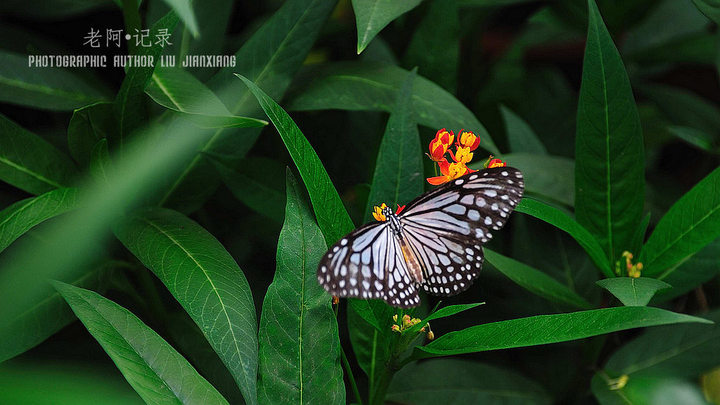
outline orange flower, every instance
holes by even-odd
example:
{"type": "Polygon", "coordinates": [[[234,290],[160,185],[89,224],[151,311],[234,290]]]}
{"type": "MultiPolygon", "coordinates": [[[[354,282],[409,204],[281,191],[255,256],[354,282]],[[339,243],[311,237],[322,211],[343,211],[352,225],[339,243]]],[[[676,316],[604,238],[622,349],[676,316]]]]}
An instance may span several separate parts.
{"type": "Polygon", "coordinates": [[[458,162],[450,163],[445,160],[438,163],[442,176],[427,178],[428,182],[433,185],[439,185],[453,180],[466,174],[475,171],[468,168],[464,163],[458,162]]]}
{"type": "Polygon", "coordinates": [[[491,154],[485,165],[486,168],[505,167],[507,166],[507,164],[501,160],[494,158],[491,154]]]}
{"type": "Polygon", "coordinates": [[[458,138],[458,152],[461,147],[465,148],[469,148],[469,151],[473,151],[478,147],[481,139],[472,132],[464,132],[461,130],[461,134],[458,138]]]}
{"type": "Polygon", "coordinates": [[[454,139],[454,135],[452,131],[448,131],[444,128],[436,132],[435,138],[430,142],[429,149],[430,153],[428,155],[432,160],[438,162],[443,160],[446,158],[444,156],[450,146],[451,146],[454,139]]]}

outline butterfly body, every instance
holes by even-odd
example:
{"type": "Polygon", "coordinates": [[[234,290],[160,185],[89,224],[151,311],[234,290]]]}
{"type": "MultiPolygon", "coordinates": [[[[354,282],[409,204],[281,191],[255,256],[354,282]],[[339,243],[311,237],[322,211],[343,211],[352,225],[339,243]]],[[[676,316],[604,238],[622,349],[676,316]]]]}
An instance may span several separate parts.
{"type": "Polygon", "coordinates": [[[420,302],[418,292],[420,288],[432,295],[451,296],[467,289],[479,274],[483,261],[482,245],[491,239],[491,230],[499,230],[522,197],[524,186],[521,172],[511,167],[498,167],[467,174],[420,196],[408,204],[403,212],[396,214],[386,207],[382,210],[384,220],[362,226],[344,237],[329,249],[320,262],[318,269],[318,282],[334,296],[383,299],[391,305],[406,308],[416,306],[420,302]]]}

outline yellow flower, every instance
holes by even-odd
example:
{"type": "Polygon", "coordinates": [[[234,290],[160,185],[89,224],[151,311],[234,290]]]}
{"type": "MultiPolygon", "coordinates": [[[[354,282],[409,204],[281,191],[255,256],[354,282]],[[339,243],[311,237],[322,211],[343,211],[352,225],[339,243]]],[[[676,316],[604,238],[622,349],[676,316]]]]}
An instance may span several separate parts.
{"type": "Polygon", "coordinates": [[[472,159],[473,157],[473,153],[472,153],[470,148],[468,147],[458,147],[456,152],[455,155],[455,160],[459,163],[465,164],[469,163],[472,159]]]}
{"type": "Polygon", "coordinates": [[[383,210],[387,207],[385,203],[382,203],[382,205],[378,207],[379,206],[374,206],[373,217],[378,221],[387,221],[387,217],[383,214],[383,210]]]}

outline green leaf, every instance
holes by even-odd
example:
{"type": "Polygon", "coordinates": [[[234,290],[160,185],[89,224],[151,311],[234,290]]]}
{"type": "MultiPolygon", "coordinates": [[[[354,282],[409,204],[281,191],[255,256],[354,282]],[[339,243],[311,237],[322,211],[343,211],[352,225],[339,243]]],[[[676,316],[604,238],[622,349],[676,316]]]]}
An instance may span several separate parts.
{"type": "MultiPolygon", "coordinates": [[[[103,405],[140,405],[145,403],[131,387],[123,379],[120,373],[107,367],[92,365],[85,363],[68,363],[67,359],[40,362],[31,360],[7,362],[0,365],[0,403],[9,404],[35,404],[40,405],[52,403],[57,404],[90,405],[96,405],[101,397],[103,405]]],[[[68,307],[71,318],[76,319],[68,307]]],[[[64,300],[60,299],[63,306],[67,308],[64,300]]]]}
{"type": "Polygon", "coordinates": [[[247,78],[237,75],[245,83],[255,96],[268,117],[276,128],[298,169],[308,191],[318,223],[328,244],[332,244],[355,228],[336,190],[315,151],[297,126],[286,112],[279,105],[247,78]]]}
{"type": "MultiPolygon", "coordinates": [[[[180,59],[184,58],[184,55],[216,55],[225,53],[224,50],[228,48],[226,33],[228,30],[228,24],[233,14],[233,0],[206,0],[201,3],[195,3],[194,11],[197,18],[198,24],[202,29],[201,36],[192,38],[189,36],[183,36],[182,41],[181,50],[178,57],[180,59]]],[[[200,79],[204,81],[213,75],[217,69],[212,67],[192,67],[187,69],[200,79]]]]}
{"type": "MultiPolygon", "coordinates": [[[[113,108],[116,116],[118,125],[117,134],[118,139],[111,139],[111,143],[122,147],[131,132],[141,125],[146,114],[144,107],[144,90],[151,78],[156,64],[150,66],[133,66],[128,68],[120,89],[115,99],[113,108]]],[[[171,11],[159,20],[150,28],[150,32],[157,32],[161,29],[167,29],[169,33],[173,31],[178,22],[178,16],[171,11]]],[[[157,61],[165,48],[158,46],[150,47],[137,47],[137,56],[152,58],[157,61]]]]}
{"type": "Polygon", "coordinates": [[[391,208],[398,204],[405,204],[421,194],[424,189],[422,149],[416,124],[413,119],[413,108],[410,97],[415,77],[415,71],[409,73],[397,95],[397,101],[388,121],[378,153],[365,216],[365,222],[372,220],[372,205],[386,202],[391,208]]]}
{"type": "MultiPolygon", "coordinates": [[[[575,193],[574,186],[574,160],[564,157],[521,153],[501,155],[502,159],[510,166],[520,169],[523,173],[525,181],[525,192],[545,197],[569,206],[573,206],[575,193]]],[[[480,169],[480,162],[470,166],[480,169]]]]}
{"type": "Polygon", "coordinates": [[[465,403],[505,405],[544,404],[552,403],[551,398],[541,385],[509,370],[489,365],[461,359],[437,359],[412,364],[405,367],[396,374],[388,390],[386,400],[399,403],[410,403],[420,405],[435,405],[441,403],[456,404],[465,403]]]}
{"type": "MultiPolygon", "coordinates": [[[[207,84],[223,102],[232,114],[253,117],[261,113],[251,92],[232,75],[238,72],[251,79],[274,99],[280,100],[297,72],[302,65],[325,22],[338,0],[288,0],[249,38],[235,55],[237,66],[220,69],[207,84]]],[[[220,184],[220,180],[212,163],[207,160],[205,155],[224,155],[233,160],[241,160],[254,144],[260,133],[258,129],[227,129],[219,128],[211,133],[207,141],[198,149],[198,153],[184,164],[184,169],[161,199],[162,204],[187,212],[197,209],[212,195],[220,184]]]]}
{"type": "Polygon", "coordinates": [[[593,0],[588,0],[589,12],[589,24],[578,110],[575,162],[575,209],[577,221],[599,240],[610,262],[614,263],[623,251],[631,247],[633,233],[641,221],[644,201],[644,162],[642,130],[630,83],[622,61],[593,0]]]}
{"type": "Polygon", "coordinates": [[[633,328],[688,322],[711,323],[704,319],[650,307],[617,307],[559,314],[534,316],[484,324],[445,334],[423,347],[417,347],[415,357],[431,357],[452,355],[555,343],[585,338],[633,328]]]}
{"type": "Polygon", "coordinates": [[[352,299],[348,299],[348,309],[357,314],[378,331],[385,334],[389,331],[392,324],[392,318],[396,313],[396,309],[384,303],[384,301],[378,300],[352,299]]]}
{"type": "Polygon", "coordinates": [[[452,316],[456,314],[479,306],[485,303],[474,303],[472,304],[463,304],[446,306],[441,308],[422,319],[422,321],[409,329],[403,331],[403,334],[411,334],[416,333],[422,328],[429,322],[433,320],[452,316]]]}
{"type": "Polygon", "coordinates": [[[715,276],[720,274],[720,267],[717,260],[720,255],[720,239],[716,239],[680,265],[672,272],[667,275],[663,280],[674,287],[669,290],[664,290],[657,293],[653,300],[655,302],[665,302],[669,300],[683,295],[710,280],[715,276]]]}
{"type": "Polygon", "coordinates": [[[626,306],[644,306],[648,304],[657,291],[665,289],[672,288],[672,286],[662,281],[655,279],[642,277],[638,278],[628,277],[616,277],[597,281],[596,284],[610,292],[626,306]]]}
{"type": "Polygon", "coordinates": [[[2,251],[31,228],[49,219],[78,207],[78,190],[74,188],[63,188],[48,192],[39,196],[29,198],[19,201],[0,211],[0,251],[2,251]]]}
{"type": "Polygon", "coordinates": [[[716,0],[693,0],[693,2],[698,9],[709,18],[715,22],[715,23],[720,25],[720,1],[716,0]]]}
{"type": "Polygon", "coordinates": [[[155,102],[171,110],[184,113],[186,117],[201,127],[210,128],[239,127],[260,127],[267,125],[266,121],[232,115],[221,101],[217,98],[213,92],[191,74],[178,67],[173,68],[157,67],[152,75],[152,79],[144,90],[155,102]]]}
{"type": "Polygon", "coordinates": [[[644,266],[643,272],[647,275],[657,275],[662,274],[661,279],[673,271],[673,267],[701,249],[712,241],[720,237],[720,184],[720,168],[716,168],[675,203],[660,220],[643,248],[640,260],[644,266]]]}
{"type": "Polygon", "coordinates": [[[109,153],[107,139],[104,138],[97,142],[92,151],[90,157],[89,170],[92,176],[98,181],[108,183],[109,181],[109,175],[112,171],[111,167],[112,163],[109,153]]]}
{"type": "MultiPolygon", "coordinates": [[[[56,67],[28,65],[33,61],[29,58],[39,58],[43,55],[21,55],[8,52],[0,51],[0,101],[33,108],[49,110],[69,111],[82,106],[106,99],[109,91],[92,84],[65,69],[56,67]]],[[[38,61],[34,63],[46,63],[43,61],[38,61]]]]}
{"type": "Polygon", "coordinates": [[[355,13],[356,19],[358,37],[357,48],[357,53],[360,54],[377,34],[387,25],[398,17],[416,7],[423,0],[407,0],[399,2],[392,0],[352,0],[353,9],[355,13]]]}
{"type": "Polygon", "coordinates": [[[458,76],[461,26],[458,24],[459,14],[456,0],[432,0],[427,12],[417,27],[407,48],[404,59],[404,66],[419,66],[422,74],[435,83],[452,93],[456,92],[458,76]]]}
{"type": "Polygon", "coordinates": [[[114,104],[107,102],[100,102],[83,107],[74,111],[68,127],[68,146],[72,157],[79,163],[81,167],[88,167],[92,150],[100,139],[113,138],[113,134],[117,127],[112,110],[114,104]]]}
{"type": "MultiPolygon", "coordinates": [[[[43,299],[36,302],[32,306],[25,308],[23,312],[9,319],[4,319],[0,327],[0,339],[3,343],[0,347],[0,364],[35,347],[75,320],[73,313],[67,306],[65,302],[57,291],[53,291],[43,299]]],[[[76,286],[101,291],[105,291],[110,283],[115,270],[127,264],[123,262],[109,261],[98,266],[89,266],[73,277],[67,277],[65,281],[76,286]]]]}
{"type": "Polygon", "coordinates": [[[720,153],[720,143],[717,136],[713,136],[701,130],[689,127],[676,125],[672,125],[667,127],[668,132],[687,143],[707,152],[718,154],[720,153]]]}
{"type": "MultiPolygon", "coordinates": [[[[378,64],[352,62],[331,64],[307,72],[307,80],[298,80],[308,84],[297,91],[298,95],[289,102],[288,110],[319,110],[326,109],[392,111],[397,99],[397,93],[409,72],[398,67],[378,64]]],[[[414,81],[412,99],[417,122],[436,130],[442,128],[471,130],[482,139],[480,147],[494,154],[499,152],[488,132],[471,111],[452,95],[437,85],[419,76],[414,81]]]]}
{"type": "Polygon", "coordinates": [[[274,279],[265,296],[260,322],[259,337],[260,345],[258,395],[261,403],[345,403],[345,390],[340,362],[340,346],[337,323],[331,305],[331,298],[318,283],[316,273],[320,259],[327,249],[323,236],[314,219],[313,213],[301,199],[297,183],[288,169],[287,182],[287,204],[284,223],[278,243],[277,267],[274,279]]]}
{"type": "MultiPolygon", "coordinates": [[[[200,34],[197,21],[191,4],[191,0],[164,0],[165,3],[177,14],[180,19],[184,23],[185,27],[189,29],[193,36],[198,37],[200,34]]],[[[138,0],[138,5],[140,2],[138,0]]]]}
{"type": "Polygon", "coordinates": [[[285,170],[284,165],[277,161],[270,159],[258,157],[250,157],[243,159],[236,170],[225,164],[220,159],[210,157],[223,181],[236,198],[255,211],[274,221],[281,223],[284,215],[284,207],[282,202],[285,198],[285,191],[282,183],[285,170]]]}
{"type": "Polygon", "coordinates": [[[390,331],[392,317],[387,318],[387,324],[384,330],[380,331],[375,325],[368,323],[356,308],[350,308],[355,303],[361,303],[366,300],[349,300],[350,305],[347,306],[347,321],[349,338],[358,364],[371,381],[375,381],[379,375],[384,365],[390,357],[391,346],[393,337],[390,331]]]}
{"type": "Polygon", "coordinates": [[[207,339],[233,375],[243,394],[245,401],[250,404],[256,403],[257,347],[256,316],[250,288],[241,270],[230,255],[214,237],[196,223],[179,213],[165,209],[147,209],[135,213],[116,226],[114,232],[121,242],[159,278],[200,328],[207,339]]]}
{"type": "Polygon", "coordinates": [[[620,389],[615,388],[618,379],[612,379],[600,372],[593,377],[591,384],[592,391],[598,401],[602,405],[643,405],[647,404],[658,405],[674,405],[678,404],[689,405],[707,405],[702,393],[697,385],[685,380],[672,377],[637,377],[630,380],[620,389]]]}
{"type": "Polygon", "coordinates": [[[69,186],[76,175],[76,169],[71,159],[42,138],[26,130],[0,113],[0,179],[31,194],[40,194],[56,188],[69,186]]]}
{"type": "Polygon", "coordinates": [[[610,264],[607,260],[601,247],[595,239],[587,230],[566,214],[555,208],[536,200],[524,198],[518,206],[516,210],[544,221],[566,232],[578,242],[588,254],[599,269],[608,277],[615,277],[610,264]]]}
{"type": "Polygon", "coordinates": [[[714,135],[720,134],[720,109],[717,105],[702,97],[692,92],[674,87],[659,85],[643,85],[639,87],[642,94],[655,104],[664,116],[666,118],[676,125],[693,128],[714,135]]]}
{"type": "Polygon", "coordinates": [[[128,382],[147,403],[188,403],[227,404],[226,400],[171,346],[138,318],[124,308],[94,292],[59,282],[53,282],[54,286],[67,302],[78,317],[112,359],[124,375],[128,382]]]}
{"type": "Polygon", "coordinates": [[[530,126],[520,117],[511,110],[502,104],[500,108],[505,125],[510,149],[513,154],[524,153],[531,155],[548,155],[547,150],[530,126]]]}
{"type": "Polygon", "coordinates": [[[486,260],[501,273],[520,286],[526,289],[530,292],[550,301],[564,304],[574,308],[587,309],[593,307],[586,300],[556,280],[545,273],[520,262],[485,248],[484,250],[486,260]]]}

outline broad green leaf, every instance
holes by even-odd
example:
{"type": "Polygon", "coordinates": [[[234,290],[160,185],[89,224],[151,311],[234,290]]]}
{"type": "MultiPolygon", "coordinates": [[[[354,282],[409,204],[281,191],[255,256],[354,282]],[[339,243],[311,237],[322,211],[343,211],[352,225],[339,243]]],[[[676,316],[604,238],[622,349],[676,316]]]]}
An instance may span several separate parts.
{"type": "Polygon", "coordinates": [[[11,243],[33,227],[46,220],[78,207],[78,190],[74,188],[63,188],[48,192],[39,196],[29,198],[19,201],[0,211],[0,252],[8,247],[11,243]]]}
{"type": "Polygon", "coordinates": [[[145,91],[155,102],[171,110],[184,113],[186,117],[201,127],[212,128],[235,127],[262,127],[268,123],[264,121],[245,117],[233,116],[211,90],[189,73],[178,67],[172,68],[157,67],[154,71],[145,91]]]}
{"type": "MultiPolygon", "coordinates": [[[[115,99],[113,108],[117,119],[117,139],[111,139],[111,145],[123,146],[131,132],[141,125],[145,116],[144,99],[144,91],[153,74],[156,64],[149,66],[133,66],[128,68],[120,89],[115,99]]],[[[167,29],[169,33],[173,31],[178,22],[178,16],[172,10],[150,27],[150,32],[157,32],[161,29],[167,29]]],[[[137,47],[137,57],[152,57],[157,62],[164,48],[156,45],[151,47],[137,47]]]]}
{"type": "Polygon", "coordinates": [[[466,304],[452,305],[443,307],[423,318],[421,322],[407,330],[402,332],[406,334],[416,333],[422,328],[429,322],[433,320],[452,316],[461,312],[472,309],[479,306],[485,303],[474,303],[472,304],[466,304]]]}
{"type": "Polygon", "coordinates": [[[113,138],[113,134],[117,127],[112,110],[114,104],[107,102],[100,102],[83,107],[74,111],[68,127],[68,145],[71,155],[81,167],[87,167],[90,161],[90,156],[95,145],[102,139],[113,138]]]}
{"type": "Polygon", "coordinates": [[[161,337],[128,310],[94,292],[55,281],[54,286],[67,302],[80,320],[112,359],[139,395],[148,403],[189,404],[199,403],[214,404],[227,404],[226,400],[176,351],[161,337]]]}
{"type": "Polygon", "coordinates": [[[366,222],[371,220],[372,205],[379,205],[384,202],[391,207],[409,202],[422,193],[424,189],[422,149],[416,124],[413,119],[413,107],[410,97],[416,72],[409,73],[397,95],[397,101],[388,121],[377,157],[365,217],[366,222]]]}
{"type": "Polygon", "coordinates": [[[214,237],[196,223],[179,213],[170,210],[157,208],[138,211],[125,219],[115,227],[115,234],[128,249],[159,278],[200,328],[209,342],[233,375],[243,394],[245,401],[250,404],[256,403],[257,350],[256,315],[249,285],[243,273],[230,255],[214,237]]]}
{"type": "Polygon", "coordinates": [[[716,239],[680,265],[672,272],[662,279],[672,286],[672,289],[660,291],[654,297],[653,302],[664,302],[677,297],[683,295],[697,287],[701,284],[707,282],[720,273],[720,264],[717,259],[720,255],[720,239],[716,239]]]}
{"type": "Polygon", "coordinates": [[[643,248],[640,260],[644,266],[644,273],[653,276],[662,274],[661,279],[674,269],[673,267],[701,249],[720,236],[720,176],[720,168],[717,168],[697,184],[674,204],[660,220],[643,248]]]}
{"type": "Polygon", "coordinates": [[[499,254],[486,248],[484,250],[486,260],[496,269],[515,283],[533,293],[550,301],[564,304],[574,308],[587,309],[593,307],[586,300],[556,280],[545,273],[513,259],[499,254]]]}
{"type": "Polygon", "coordinates": [[[395,19],[401,15],[415,8],[423,0],[407,0],[398,2],[393,0],[352,0],[353,9],[356,17],[357,31],[358,35],[357,48],[357,53],[360,54],[377,34],[386,26],[395,19]]]}
{"type": "Polygon", "coordinates": [[[524,153],[531,155],[547,155],[547,150],[530,126],[520,117],[511,110],[502,104],[500,108],[505,125],[510,150],[513,154],[524,153]]]}
{"type": "Polygon", "coordinates": [[[541,385],[507,369],[466,360],[456,359],[435,359],[406,366],[395,375],[385,398],[391,402],[434,405],[442,403],[455,404],[521,405],[530,404],[552,404],[551,398],[541,385]]]}
{"type": "Polygon", "coordinates": [[[591,382],[592,393],[601,405],[674,405],[678,404],[689,405],[707,405],[702,393],[697,385],[685,380],[672,377],[646,377],[642,376],[628,380],[622,388],[616,388],[617,381],[600,372],[594,376],[591,382]]]}
{"type": "Polygon", "coordinates": [[[76,169],[71,159],[42,138],[28,131],[1,114],[0,115],[0,180],[8,183],[32,194],[40,194],[57,188],[69,186],[76,175],[76,169]]]}
{"type": "Polygon", "coordinates": [[[666,118],[676,125],[683,126],[706,132],[707,134],[714,135],[720,134],[720,108],[715,104],[704,98],[699,96],[695,93],[682,89],[674,87],[662,85],[642,85],[638,87],[644,96],[655,104],[666,118]]]}
{"type": "Polygon", "coordinates": [[[417,347],[415,357],[431,357],[452,355],[555,343],[585,338],[633,328],[688,322],[711,323],[704,319],[650,307],[617,307],[559,314],[534,316],[478,325],[445,334],[425,346],[417,347]]]}
{"type": "Polygon", "coordinates": [[[191,4],[191,0],[164,0],[165,3],[176,13],[179,18],[184,24],[187,29],[189,29],[193,36],[198,37],[200,34],[197,21],[191,4]]]}
{"type": "MultiPolygon", "coordinates": [[[[30,360],[7,362],[0,365],[0,403],[9,404],[51,404],[96,405],[101,397],[103,405],[140,405],[145,403],[137,394],[123,379],[121,374],[105,367],[83,363],[70,363],[64,359],[60,360],[38,362],[30,360]]],[[[67,306],[61,298],[63,307],[67,306]]],[[[68,307],[71,316],[75,319],[68,307]]]]}
{"type": "Polygon", "coordinates": [[[384,301],[378,300],[352,299],[348,299],[348,310],[356,313],[377,330],[382,333],[386,333],[389,331],[392,324],[392,317],[396,314],[396,310],[392,307],[384,303],[384,301]]]}
{"type": "Polygon", "coordinates": [[[8,52],[0,51],[0,101],[39,109],[63,111],[69,111],[82,106],[107,99],[108,91],[95,85],[91,85],[85,80],[75,75],[69,70],[57,67],[30,65],[32,63],[49,63],[41,60],[36,61],[32,58],[39,58],[43,55],[21,55],[8,52]]]}
{"type": "Polygon", "coordinates": [[[111,167],[112,163],[109,153],[107,139],[103,138],[97,142],[91,152],[89,166],[89,171],[95,180],[102,182],[108,183],[109,179],[108,177],[112,171],[111,167]]]}
{"type": "Polygon", "coordinates": [[[355,309],[349,307],[354,303],[360,303],[365,300],[349,300],[350,304],[347,308],[347,317],[348,333],[349,337],[357,363],[369,378],[370,381],[375,381],[379,375],[384,365],[390,357],[390,353],[393,337],[390,331],[392,322],[391,317],[387,318],[385,329],[381,331],[374,325],[367,322],[363,316],[355,309]]]}
{"type": "Polygon", "coordinates": [[[404,65],[409,67],[418,66],[422,75],[452,93],[456,92],[458,77],[461,27],[458,23],[459,14],[456,0],[432,0],[427,12],[419,24],[413,35],[404,57],[404,65]]]}
{"type": "MultiPolygon", "coordinates": [[[[238,72],[249,78],[276,100],[281,99],[297,71],[302,65],[325,22],[338,0],[288,0],[249,38],[235,55],[237,66],[224,68],[217,72],[208,85],[234,115],[254,117],[261,113],[252,94],[233,74],[238,72]]],[[[206,155],[224,155],[233,160],[241,160],[254,144],[260,133],[259,129],[226,129],[220,128],[211,132],[207,141],[198,149],[198,153],[184,164],[185,169],[176,178],[161,200],[163,204],[187,212],[197,210],[221,183],[212,163],[206,159],[206,155]]]]}
{"type": "Polygon", "coordinates": [[[287,204],[284,223],[278,243],[277,266],[274,279],[265,296],[259,330],[259,371],[258,394],[260,402],[271,404],[279,403],[322,404],[345,403],[345,390],[340,362],[340,346],[337,323],[331,305],[331,298],[318,283],[316,274],[318,262],[327,249],[322,233],[315,222],[313,213],[303,201],[296,181],[288,170],[287,181],[287,204]]]}
{"type": "Polygon", "coordinates": [[[266,114],[278,131],[307,188],[318,223],[328,244],[333,244],[343,236],[352,230],[354,226],[336,190],[315,151],[297,126],[287,113],[274,101],[251,81],[243,76],[237,75],[245,83],[255,96],[266,114]]]}
{"type": "MultiPolygon", "coordinates": [[[[0,328],[0,339],[3,343],[0,347],[0,363],[26,352],[44,341],[72,322],[75,318],[73,314],[57,291],[53,290],[51,294],[27,308],[21,313],[11,319],[4,319],[0,328]]],[[[110,283],[115,269],[125,266],[123,262],[110,261],[99,265],[87,267],[74,278],[66,278],[67,282],[78,287],[86,288],[104,292],[110,283]]]]}
{"type": "MultiPolygon", "coordinates": [[[[533,194],[546,197],[569,206],[574,205],[574,189],[573,160],[565,157],[522,153],[512,153],[498,156],[510,166],[518,168],[523,172],[525,183],[525,190],[527,194],[533,194]]],[[[483,161],[479,160],[469,166],[474,169],[481,169],[483,161]]]]}
{"type": "Polygon", "coordinates": [[[693,2],[698,9],[709,18],[715,22],[715,23],[720,25],[720,1],[716,0],[693,0],[693,2]]]}
{"type": "MultiPolygon", "coordinates": [[[[408,72],[396,66],[354,62],[330,64],[307,72],[308,77],[314,80],[301,81],[308,84],[297,91],[298,95],[289,102],[288,110],[321,110],[326,109],[392,111],[397,99],[397,94],[408,72]]],[[[414,82],[412,98],[417,122],[436,130],[441,128],[470,130],[482,138],[480,147],[494,154],[499,154],[498,150],[489,134],[473,113],[452,95],[435,84],[418,75],[414,82]]]]}
{"type": "Polygon", "coordinates": [[[284,215],[284,209],[282,201],[286,198],[283,183],[285,168],[283,164],[274,160],[258,157],[250,157],[243,159],[236,170],[225,164],[220,160],[209,157],[215,165],[223,181],[236,198],[253,210],[276,222],[281,223],[284,215]]]}
{"type": "Polygon", "coordinates": [[[672,288],[672,286],[662,281],[655,279],[642,277],[638,278],[628,277],[617,277],[600,280],[596,282],[599,286],[610,292],[626,306],[644,306],[648,304],[657,291],[665,289],[672,288]]]}
{"type": "Polygon", "coordinates": [[[614,277],[612,269],[603,252],[601,247],[592,235],[584,228],[569,216],[561,211],[555,208],[536,200],[524,198],[518,206],[516,210],[544,221],[562,230],[567,233],[572,237],[582,246],[599,269],[608,277],[614,277]]]}
{"type": "Polygon", "coordinates": [[[599,240],[610,263],[614,263],[623,251],[629,249],[633,234],[641,220],[644,201],[644,160],[642,130],[630,83],[620,56],[603,22],[595,2],[588,0],[589,12],[588,36],[583,66],[583,75],[578,105],[575,165],[575,210],[577,221],[599,240]]]}

